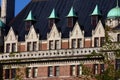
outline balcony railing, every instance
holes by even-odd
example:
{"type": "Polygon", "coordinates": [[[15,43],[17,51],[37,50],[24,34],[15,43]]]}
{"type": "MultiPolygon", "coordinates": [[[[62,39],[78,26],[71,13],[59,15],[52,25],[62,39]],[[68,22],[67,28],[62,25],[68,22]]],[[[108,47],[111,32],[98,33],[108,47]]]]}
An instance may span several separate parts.
{"type": "Polygon", "coordinates": [[[97,52],[101,49],[99,48],[83,48],[81,49],[68,49],[54,50],[40,51],[35,51],[27,52],[13,53],[6,53],[0,54],[0,60],[5,60],[18,59],[22,59],[37,58],[44,58],[55,57],[70,56],[85,55],[91,54],[93,51],[97,52]]]}

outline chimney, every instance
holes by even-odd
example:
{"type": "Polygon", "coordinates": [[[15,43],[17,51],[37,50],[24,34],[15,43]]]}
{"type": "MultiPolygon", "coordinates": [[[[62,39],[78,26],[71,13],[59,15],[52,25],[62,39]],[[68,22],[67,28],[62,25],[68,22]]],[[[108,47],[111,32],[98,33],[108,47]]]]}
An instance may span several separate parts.
{"type": "Polygon", "coordinates": [[[101,13],[99,9],[97,4],[92,14],[91,15],[91,23],[93,27],[97,27],[96,26],[101,18],[101,16],[102,18],[101,13]]]}
{"type": "Polygon", "coordinates": [[[67,16],[67,26],[72,28],[75,24],[77,20],[77,17],[73,7],[71,7],[71,8],[68,15],[67,16]]]}
{"type": "Polygon", "coordinates": [[[51,29],[53,25],[53,24],[58,22],[58,17],[56,13],[55,9],[53,9],[49,17],[48,16],[49,21],[48,25],[49,23],[49,29],[51,29]]]}

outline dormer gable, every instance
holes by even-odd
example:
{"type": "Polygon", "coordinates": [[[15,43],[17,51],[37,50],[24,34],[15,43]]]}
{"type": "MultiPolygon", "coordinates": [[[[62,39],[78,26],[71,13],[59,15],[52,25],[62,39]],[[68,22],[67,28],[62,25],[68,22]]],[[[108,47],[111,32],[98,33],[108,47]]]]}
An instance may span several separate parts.
{"type": "Polygon", "coordinates": [[[29,40],[33,40],[37,39],[38,40],[39,39],[39,35],[37,34],[33,25],[30,27],[30,31],[29,32],[27,36],[26,34],[26,39],[29,40]]]}
{"type": "Polygon", "coordinates": [[[5,41],[14,41],[18,40],[18,36],[16,36],[14,31],[12,27],[11,27],[6,37],[5,36],[5,41]]]}
{"type": "Polygon", "coordinates": [[[54,23],[52,28],[50,32],[49,34],[48,32],[47,38],[50,39],[54,39],[52,40],[56,39],[60,39],[61,38],[61,34],[58,30],[56,24],[54,23]]]}
{"type": "Polygon", "coordinates": [[[70,31],[70,37],[79,38],[83,38],[84,36],[84,31],[82,31],[82,29],[80,27],[78,22],[76,22],[76,23],[72,31],[71,33],[70,31]]]}
{"type": "Polygon", "coordinates": [[[95,36],[103,36],[104,38],[105,34],[105,30],[101,21],[102,20],[100,20],[97,25],[94,31],[92,31],[92,35],[95,36]]]}

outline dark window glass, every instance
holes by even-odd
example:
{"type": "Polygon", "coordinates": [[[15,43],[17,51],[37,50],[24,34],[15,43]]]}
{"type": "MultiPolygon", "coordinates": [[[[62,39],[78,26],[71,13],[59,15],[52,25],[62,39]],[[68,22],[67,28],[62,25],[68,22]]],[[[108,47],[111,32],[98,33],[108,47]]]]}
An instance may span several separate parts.
{"type": "Polygon", "coordinates": [[[99,47],[99,38],[94,38],[94,47],[99,47]]]}
{"type": "Polygon", "coordinates": [[[9,53],[10,51],[10,44],[6,44],[6,52],[9,53]]]}
{"type": "Polygon", "coordinates": [[[37,49],[37,42],[33,42],[33,51],[36,51],[37,49]]]}
{"type": "Polygon", "coordinates": [[[48,68],[48,76],[51,77],[53,76],[53,67],[51,66],[49,67],[48,68]]]}
{"type": "Polygon", "coordinates": [[[58,66],[56,66],[55,69],[55,76],[59,76],[60,71],[60,67],[58,66]]]}
{"type": "Polygon", "coordinates": [[[10,77],[10,69],[5,69],[5,79],[9,79],[10,77]]]}
{"type": "Polygon", "coordinates": [[[76,40],[74,39],[72,39],[72,48],[76,48],[76,40]]]}
{"type": "Polygon", "coordinates": [[[16,50],[16,44],[14,43],[12,43],[12,52],[15,52],[16,50]]]}

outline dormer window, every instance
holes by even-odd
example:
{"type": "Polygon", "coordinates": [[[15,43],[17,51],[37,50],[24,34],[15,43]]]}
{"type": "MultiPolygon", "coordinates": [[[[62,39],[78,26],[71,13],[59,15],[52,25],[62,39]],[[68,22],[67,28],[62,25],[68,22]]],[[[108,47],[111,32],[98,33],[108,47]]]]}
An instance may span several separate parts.
{"type": "Polygon", "coordinates": [[[60,49],[60,40],[50,40],[49,43],[49,50],[58,49],[60,49]]]}
{"type": "Polygon", "coordinates": [[[6,43],[6,53],[13,52],[17,52],[17,47],[16,43],[6,43]]]}
{"type": "Polygon", "coordinates": [[[27,51],[37,51],[37,41],[33,42],[27,42],[27,51]]]}

